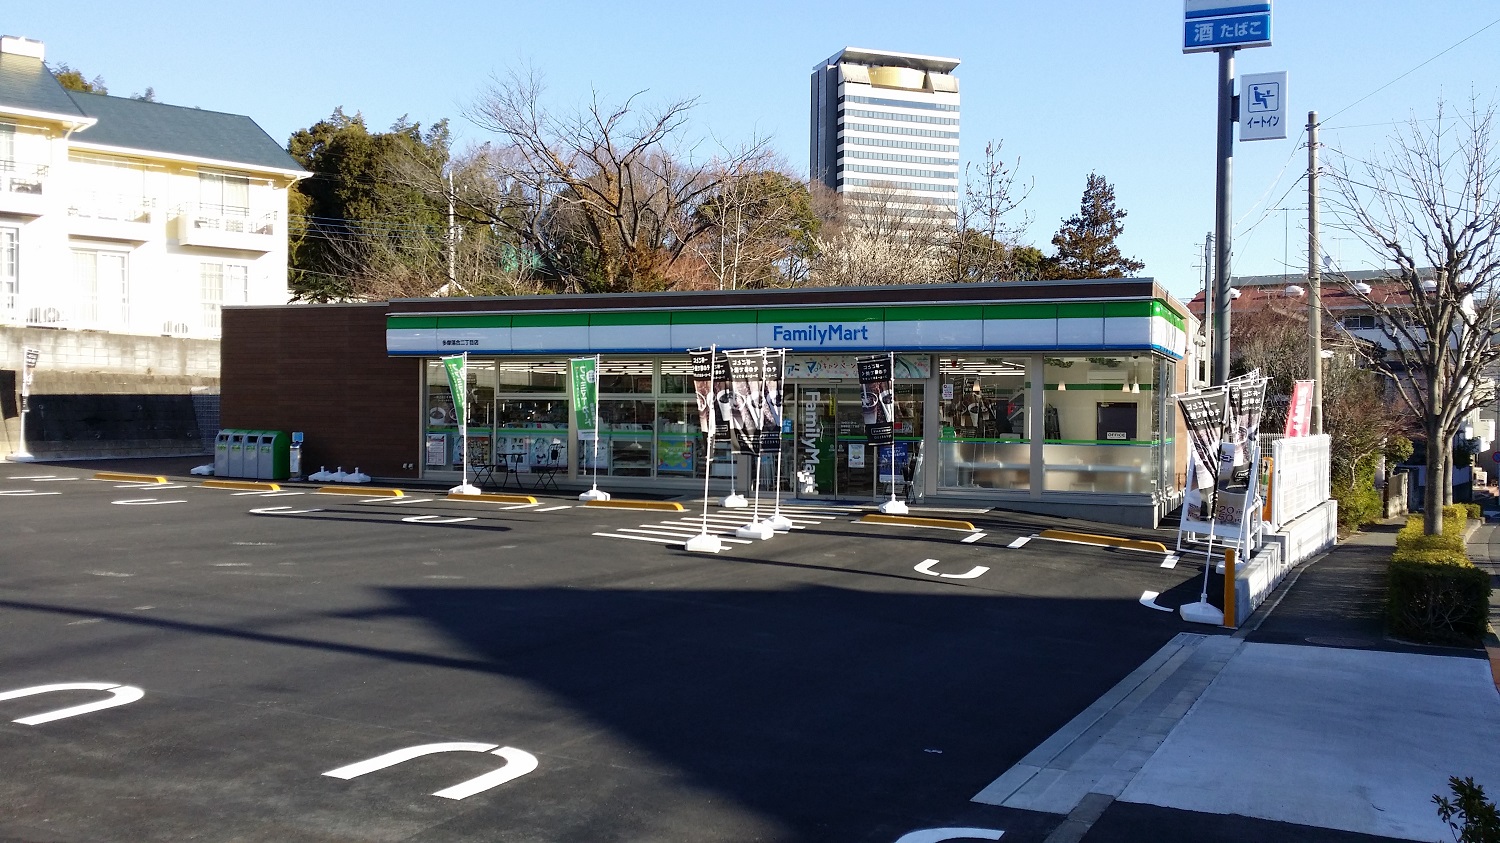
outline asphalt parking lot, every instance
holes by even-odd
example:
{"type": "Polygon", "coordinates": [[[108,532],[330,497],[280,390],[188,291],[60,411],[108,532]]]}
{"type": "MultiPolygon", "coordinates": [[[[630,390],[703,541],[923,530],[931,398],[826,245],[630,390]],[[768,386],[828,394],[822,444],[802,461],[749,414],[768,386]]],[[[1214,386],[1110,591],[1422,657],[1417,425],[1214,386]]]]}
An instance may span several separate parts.
{"type": "MultiPolygon", "coordinates": [[[[84,468],[0,465],[0,514],[9,537],[0,553],[0,805],[0,840],[55,841],[864,841],[893,843],[928,828],[1003,830],[1007,841],[1042,840],[1063,818],[971,803],[974,795],[1188,626],[1140,602],[1148,591],[1165,607],[1196,600],[1202,568],[1149,554],[1043,541],[1006,547],[1034,530],[1036,521],[1005,513],[970,514],[976,533],[857,523],[855,507],[788,507],[797,529],[769,540],[732,543],[715,556],[680,549],[701,515],[585,508],[563,495],[528,506],[449,501],[422,492],[395,499],[209,489],[185,480],[150,486],[94,479],[84,468]],[[93,710],[26,723],[80,705],[93,710]]],[[[716,527],[744,516],[712,512],[716,527]]]]}

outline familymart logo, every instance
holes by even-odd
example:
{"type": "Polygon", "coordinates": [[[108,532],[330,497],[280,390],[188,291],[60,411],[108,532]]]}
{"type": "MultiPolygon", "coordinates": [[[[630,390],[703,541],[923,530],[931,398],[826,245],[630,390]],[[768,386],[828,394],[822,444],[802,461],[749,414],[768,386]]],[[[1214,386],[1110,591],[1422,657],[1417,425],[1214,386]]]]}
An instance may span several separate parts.
{"type": "Polygon", "coordinates": [[[854,326],[830,323],[825,325],[809,324],[802,326],[791,327],[775,324],[772,330],[774,343],[791,343],[805,346],[810,345],[821,346],[833,343],[870,342],[868,326],[862,325],[854,326]]]}

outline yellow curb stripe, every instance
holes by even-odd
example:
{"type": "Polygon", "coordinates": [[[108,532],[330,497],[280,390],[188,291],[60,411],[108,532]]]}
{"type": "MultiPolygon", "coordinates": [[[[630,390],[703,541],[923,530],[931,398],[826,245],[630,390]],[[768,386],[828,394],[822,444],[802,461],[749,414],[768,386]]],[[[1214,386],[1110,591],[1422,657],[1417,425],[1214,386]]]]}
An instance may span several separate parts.
{"type": "Polygon", "coordinates": [[[958,520],[881,514],[865,514],[859,521],[864,522],[960,530],[974,533],[975,527],[971,522],[958,520]]]}
{"type": "Polygon", "coordinates": [[[583,506],[590,507],[656,510],[665,511],[684,511],[684,507],[679,502],[652,501],[621,499],[613,499],[609,500],[593,500],[585,502],[583,506]]]}
{"type": "Polygon", "coordinates": [[[1038,534],[1041,538],[1112,547],[1162,553],[1169,552],[1162,542],[1098,535],[1062,530],[1048,529],[1038,534]]]}
{"type": "Polygon", "coordinates": [[[448,500],[524,504],[534,504],[538,502],[532,495],[518,495],[495,493],[465,494],[459,493],[450,493],[444,498],[448,500]]]}
{"type": "Polygon", "coordinates": [[[401,497],[405,495],[402,490],[391,488],[369,488],[354,486],[324,486],[316,489],[316,493],[325,494],[352,495],[366,497],[401,497]]]}
{"type": "Polygon", "coordinates": [[[277,483],[231,480],[211,479],[202,482],[200,486],[208,488],[229,489],[251,491],[280,491],[281,487],[277,483]]]}
{"type": "Polygon", "coordinates": [[[164,476],[104,471],[94,473],[93,479],[98,480],[130,482],[166,484],[168,479],[164,476]]]}

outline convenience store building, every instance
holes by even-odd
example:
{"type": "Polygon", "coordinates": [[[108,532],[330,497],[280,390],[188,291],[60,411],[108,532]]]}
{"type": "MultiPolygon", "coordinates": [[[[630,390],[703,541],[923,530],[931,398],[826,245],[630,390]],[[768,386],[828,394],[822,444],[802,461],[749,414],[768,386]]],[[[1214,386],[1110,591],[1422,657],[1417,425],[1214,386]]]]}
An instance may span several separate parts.
{"type": "MultiPolygon", "coordinates": [[[[609,491],[701,494],[705,471],[727,488],[732,461],[707,459],[698,422],[687,349],[786,348],[782,489],[801,498],[870,501],[889,494],[889,478],[908,475],[922,498],[1152,526],[1180,503],[1187,454],[1171,395],[1185,388],[1190,319],[1186,309],[1150,278],[1087,281],[489,298],[438,298],[374,303],[227,308],[224,313],[222,418],[224,427],[304,431],[304,471],[356,467],[382,480],[418,479],[458,483],[462,457],[455,415],[440,357],[468,351],[469,462],[514,465],[525,475],[553,474],[560,482],[588,483],[597,449],[599,485],[609,491]],[[855,358],[893,352],[898,414],[895,450],[865,444],[855,358]],[[601,355],[599,448],[573,426],[567,378],[570,357],[601,355]]],[[[752,477],[747,456],[739,459],[739,489],[752,477]]]]}

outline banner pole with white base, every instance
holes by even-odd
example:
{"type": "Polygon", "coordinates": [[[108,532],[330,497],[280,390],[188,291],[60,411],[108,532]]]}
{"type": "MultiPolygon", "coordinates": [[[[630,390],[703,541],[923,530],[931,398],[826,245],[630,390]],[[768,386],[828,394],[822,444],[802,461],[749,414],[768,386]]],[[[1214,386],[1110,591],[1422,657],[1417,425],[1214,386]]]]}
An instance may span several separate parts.
{"type": "MultiPolygon", "coordinates": [[[[694,366],[695,391],[699,399],[700,427],[706,432],[707,456],[705,461],[704,494],[700,533],[687,541],[684,546],[685,550],[692,552],[719,553],[724,545],[719,537],[708,532],[708,513],[714,444],[716,401],[714,393],[712,375],[715,367],[716,349],[715,345],[710,347],[706,367],[702,366],[701,351],[695,354],[694,366]],[[700,381],[706,377],[707,383],[706,389],[701,388],[700,381]]],[[[695,353],[690,350],[690,357],[695,353]]]]}
{"type": "Polygon", "coordinates": [[[592,454],[591,458],[592,488],[578,496],[579,501],[610,501],[610,494],[599,490],[597,483],[598,457],[600,438],[599,419],[598,376],[601,366],[601,359],[598,354],[591,358],[592,368],[577,365],[591,359],[587,358],[575,359],[570,367],[574,379],[573,392],[575,403],[575,417],[577,413],[577,403],[580,399],[580,386],[586,382],[588,394],[581,395],[583,400],[592,399],[592,454]],[[580,381],[580,375],[585,379],[580,381]]]}

